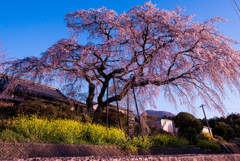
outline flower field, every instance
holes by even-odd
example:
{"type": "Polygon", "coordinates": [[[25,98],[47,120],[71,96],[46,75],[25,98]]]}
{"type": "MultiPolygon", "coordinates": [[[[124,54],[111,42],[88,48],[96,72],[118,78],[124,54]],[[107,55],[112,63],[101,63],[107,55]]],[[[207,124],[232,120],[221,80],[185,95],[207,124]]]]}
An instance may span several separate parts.
{"type": "Polygon", "coordinates": [[[27,142],[50,143],[79,144],[109,145],[118,145],[124,147],[128,151],[137,151],[138,147],[145,149],[147,149],[152,146],[179,147],[188,147],[189,143],[185,138],[181,138],[167,134],[160,134],[154,135],[150,137],[146,136],[143,138],[140,136],[133,137],[131,138],[127,136],[125,132],[117,128],[111,127],[106,130],[106,127],[98,124],[84,123],[75,120],[65,119],[49,119],[40,117],[35,115],[27,116],[22,115],[17,117],[7,120],[1,122],[0,135],[0,141],[5,142],[27,142]]]}
{"type": "Polygon", "coordinates": [[[32,116],[20,116],[12,119],[7,122],[5,129],[1,131],[0,135],[0,139],[3,141],[11,142],[15,140],[17,142],[41,142],[60,143],[75,144],[84,143],[89,144],[104,145],[108,144],[113,145],[121,145],[127,140],[127,136],[120,129],[114,128],[109,128],[106,131],[106,127],[100,125],[87,123],[87,124],[82,123],[78,121],[66,119],[54,119],[50,120],[45,118],[40,118],[34,115],[32,116]],[[17,136],[17,138],[13,138],[17,136]]]}

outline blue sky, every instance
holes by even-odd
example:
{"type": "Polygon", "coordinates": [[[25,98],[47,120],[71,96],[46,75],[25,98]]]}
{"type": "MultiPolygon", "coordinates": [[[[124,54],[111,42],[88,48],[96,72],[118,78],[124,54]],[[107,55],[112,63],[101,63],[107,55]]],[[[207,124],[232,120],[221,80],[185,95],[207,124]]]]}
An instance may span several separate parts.
{"type": "MultiPolygon", "coordinates": [[[[0,11],[0,39],[2,46],[1,50],[5,51],[8,56],[16,58],[22,58],[28,56],[38,56],[54,43],[60,39],[69,37],[68,30],[64,21],[64,17],[66,14],[77,10],[93,8],[99,8],[103,6],[109,9],[112,9],[119,13],[125,11],[127,12],[131,7],[144,4],[145,0],[57,0],[1,0],[0,11]]],[[[225,35],[239,42],[240,42],[240,12],[236,13],[234,9],[232,0],[203,0],[199,1],[193,0],[152,0],[152,3],[161,9],[173,10],[177,6],[179,6],[186,9],[186,14],[196,15],[193,20],[203,22],[203,21],[216,16],[229,20],[229,22],[223,22],[216,24],[219,26],[218,30],[225,35]]],[[[227,99],[223,99],[227,110],[226,113],[236,112],[240,113],[240,96],[237,92],[229,95],[227,99]]],[[[184,106],[179,106],[176,110],[174,106],[164,101],[163,97],[161,94],[157,102],[158,110],[163,110],[171,112],[175,114],[182,111],[192,112],[184,106]]],[[[221,114],[214,111],[206,110],[208,117],[219,116],[221,114]]],[[[201,118],[203,117],[201,109],[194,115],[201,118]]],[[[240,50],[240,45],[234,45],[234,48],[240,50]]],[[[202,102],[198,102],[195,106],[200,106],[202,102]]],[[[236,0],[236,1],[240,7],[240,0],[236,0]]]]}

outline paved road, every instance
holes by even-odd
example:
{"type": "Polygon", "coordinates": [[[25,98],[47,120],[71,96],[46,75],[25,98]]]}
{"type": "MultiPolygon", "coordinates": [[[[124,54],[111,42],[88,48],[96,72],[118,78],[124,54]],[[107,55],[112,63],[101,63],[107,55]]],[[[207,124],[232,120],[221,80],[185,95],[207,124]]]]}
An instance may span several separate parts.
{"type": "Polygon", "coordinates": [[[146,156],[136,156],[116,157],[102,157],[98,156],[80,157],[61,157],[53,158],[55,157],[49,158],[38,158],[20,159],[11,159],[14,161],[108,161],[106,160],[115,161],[135,161],[139,160],[144,161],[240,161],[240,154],[210,154],[206,155],[200,154],[192,154],[190,155],[170,155],[146,156]]]}

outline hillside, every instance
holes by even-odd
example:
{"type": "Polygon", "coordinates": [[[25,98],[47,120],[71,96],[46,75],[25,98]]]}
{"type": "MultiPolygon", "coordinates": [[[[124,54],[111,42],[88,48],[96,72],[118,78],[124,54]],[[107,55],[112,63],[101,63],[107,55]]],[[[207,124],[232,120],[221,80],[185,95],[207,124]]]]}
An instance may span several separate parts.
{"type": "Polygon", "coordinates": [[[150,116],[154,117],[161,118],[164,116],[171,117],[175,116],[175,114],[165,111],[160,111],[150,110],[146,110],[147,115],[150,116]]]}

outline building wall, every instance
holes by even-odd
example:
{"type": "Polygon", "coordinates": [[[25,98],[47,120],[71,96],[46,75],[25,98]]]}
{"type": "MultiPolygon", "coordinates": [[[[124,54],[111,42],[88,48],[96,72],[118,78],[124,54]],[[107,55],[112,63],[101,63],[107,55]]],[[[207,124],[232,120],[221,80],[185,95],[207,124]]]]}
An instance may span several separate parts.
{"type": "Polygon", "coordinates": [[[174,122],[172,120],[162,119],[161,120],[161,125],[163,130],[167,132],[171,132],[171,133],[175,132],[174,126],[174,122]]]}
{"type": "Polygon", "coordinates": [[[178,132],[178,128],[175,128],[174,122],[171,120],[165,119],[161,119],[160,121],[158,120],[153,122],[153,126],[157,128],[157,129],[161,129],[160,128],[165,131],[168,132],[172,133],[176,133],[178,132]]]}
{"type": "MultiPolygon", "coordinates": [[[[204,126],[203,127],[202,133],[209,133],[208,127],[204,126]]],[[[212,136],[212,131],[210,127],[210,133],[212,136]]]]}

